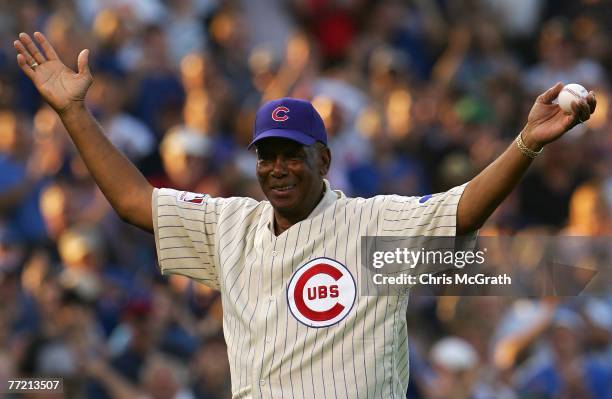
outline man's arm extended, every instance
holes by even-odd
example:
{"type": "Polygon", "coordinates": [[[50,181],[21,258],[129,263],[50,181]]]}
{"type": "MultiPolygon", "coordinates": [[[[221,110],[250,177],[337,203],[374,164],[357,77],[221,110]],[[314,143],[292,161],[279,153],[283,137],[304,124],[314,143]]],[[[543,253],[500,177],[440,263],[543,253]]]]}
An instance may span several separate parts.
{"type": "MultiPolygon", "coordinates": [[[[480,228],[491,214],[516,186],[533,160],[521,152],[514,141],[498,158],[481,172],[467,185],[458,206],[457,219],[457,235],[464,234],[480,228]]],[[[589,119],[596,106],[596,102],[593,92],[589,93],[586,101],[579,101],[572,104],[573,113],[569,115],[565,114],[558,105],[552,103],[563,87],[562,83],[558,83],[538,97],[530,112],[527,123],[520,134],[526,146],[533,151],[538,151],[547,144],[557,139],[574,126],[589,119]]]]}
{"type": "Polygon", "coordinates": [[[18,52],[17,61],[21,69],[32,81],[46,102],[57,112],[71,137],[92,176],[114,209],[122,219],[147,231],[153,231],[152,219],[151,198],[153,188],[131,162],[112,145],[96,121],[84,105],[85,96],[92,81],[92,77],[88,65],[88,50],[83,50],[78,57],[78,73],[74,72],[61,62],[53,48],[41,33],[37,32],[33,35],[42,49],[42,53],[27,33],[21,33],[14,44],[18,52]]]}
{"type": "Polygon", "coordinates": [[[80,103],[61,113],[60,117],[95,181],[119,216],[124,220],[149,232],[153,232],[151,200],[153,188],[135,166],[119,151],[113,146],[104,134],[96,121],[82,103],[80,103]]]}

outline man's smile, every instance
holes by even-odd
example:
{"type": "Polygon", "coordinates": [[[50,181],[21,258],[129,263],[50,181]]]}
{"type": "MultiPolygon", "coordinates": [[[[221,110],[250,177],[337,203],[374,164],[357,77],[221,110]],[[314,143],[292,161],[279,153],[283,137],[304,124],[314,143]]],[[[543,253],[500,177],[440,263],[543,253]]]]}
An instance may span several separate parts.
{"type": "Polygon", "coordinates": [[[271,191],[275,194],[275,196],[281,197],[285,197],[289,195],[296,187],[296,184],[287,184],[283,185],[278,185],[272,186],[270,187],[271,191]]]}

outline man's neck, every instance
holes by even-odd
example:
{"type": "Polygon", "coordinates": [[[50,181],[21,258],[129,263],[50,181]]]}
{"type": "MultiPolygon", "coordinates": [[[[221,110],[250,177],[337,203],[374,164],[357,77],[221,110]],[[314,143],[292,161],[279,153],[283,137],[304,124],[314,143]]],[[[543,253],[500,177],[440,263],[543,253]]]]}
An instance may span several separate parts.
{"type": "Polygon", "coordinates": [[[276,236],[280,235],[281,234],[288,229],[293,225],[297,223],[302,220],[298,220],[293,222],[286,218],[280,215],[275,211],[274,214],[274,232],[276,236]]]}

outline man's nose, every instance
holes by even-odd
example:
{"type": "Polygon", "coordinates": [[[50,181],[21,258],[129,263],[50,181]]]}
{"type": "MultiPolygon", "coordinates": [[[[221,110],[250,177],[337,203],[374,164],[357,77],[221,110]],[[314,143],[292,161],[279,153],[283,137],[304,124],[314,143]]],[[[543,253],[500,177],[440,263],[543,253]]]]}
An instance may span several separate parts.
{"type": "Polygon", "coordinates": [[[272,173],[275,176],[282,176],[287,174],[286,160],[284,156],[280,155],[277,155],[274,161],[272,173]]]}

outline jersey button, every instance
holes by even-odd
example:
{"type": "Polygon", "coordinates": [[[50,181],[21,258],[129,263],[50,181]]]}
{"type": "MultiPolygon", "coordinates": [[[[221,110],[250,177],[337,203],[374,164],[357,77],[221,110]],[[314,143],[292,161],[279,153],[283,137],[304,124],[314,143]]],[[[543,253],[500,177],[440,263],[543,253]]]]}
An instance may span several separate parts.
{"type": "Polygon", "coordinates": [[[265,340],[266,343],[270,343],[271,341],[271,337],[266,337],[265,340]]]}
{"type": "Polygon", "coordinates": [[[269,299],[272,303],[273,302],[277,299],[273,296],[270,296],[269,299]]]}
{"type": "Polygon", "coordinates": [[[276,252],[275,250],[271,252],[271,256],[274,257],[276,257],[278,255],[277,250],[276,252]]]}
{"type": "Polygon", "coordinates": [[[259,381],[260,385],[260,386],[264,386],[266,382],[266,381],[262,379],[262,380],[259,381]]]}

